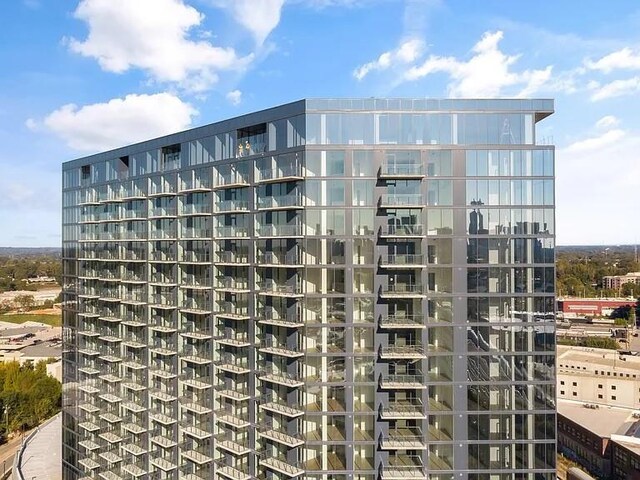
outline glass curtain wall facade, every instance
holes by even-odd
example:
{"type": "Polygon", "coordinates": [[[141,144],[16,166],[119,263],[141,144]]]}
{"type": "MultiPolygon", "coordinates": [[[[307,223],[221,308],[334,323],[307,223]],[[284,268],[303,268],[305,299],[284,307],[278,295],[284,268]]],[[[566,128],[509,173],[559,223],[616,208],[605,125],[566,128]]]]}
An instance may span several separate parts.
{"type": "Polygon", "coordinates": [[[536,123],[553,112],[552,100],[325,99],[301,101],[70,162],[63,165],[64,358],[63,463],[64,479],[225,479],[392,480],[409,478],[439,480],[555,480],[554,148],[536,143],[536,123]]]}

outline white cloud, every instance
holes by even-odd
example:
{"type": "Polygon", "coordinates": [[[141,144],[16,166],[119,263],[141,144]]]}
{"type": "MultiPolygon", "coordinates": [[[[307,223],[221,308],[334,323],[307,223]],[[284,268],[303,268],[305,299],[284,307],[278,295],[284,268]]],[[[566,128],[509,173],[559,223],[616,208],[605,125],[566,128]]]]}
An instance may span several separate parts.
{"type": "Polygon", "coordinates": [[[625,131],[620,129],[613,129],[607,131],[604,133],[597,136],[588,138],[572,143],[564,149],[564,152],[571,153],[577,153],[586,152],[602,148],[617,142],[626,135],[625,131]]]}
{"type": "Polygon", "coordinates": [[[227,100],[233,105],[235,106],[240,104],[242,100],[242,93],[240,90],[236,89],[227,93],[226,96],[227,100]]]}
{"type": "Polygon", "coordinates": [[[614,70],[622,69],[629,70],[640,70],[640,52],[633,52],[631,48],[626,47],[611,53],[595,61],[587,59],[585,62],[586,67],[592,70],[597,70],[606,73],[610,73],[614,70]]]}
{"type": "MultiPolygon", "coordinates": [[[[640,183],[640,164],[637,160],[637,153],[640,149],[640,135],[633,132],[613,128],[596,136],[592,136],[557,150],[556,157],[557,232],[559,244],[616,244],[637,242],[640,233],[634,220],[634,207],[640,183]]],[[[595,126],[611,122],[600,119],[595,126]]]]}
{"type": "Polygon", "coordinates": [[[598,120],[595,125],[597,129],[603,130],[607,130],[620,124],[619,119],[612,115],[607,115],[598,120]]]}
{"type": "Polygon", "coordinates": [[[282,9],[286,0],[213,0],[213,4],[218,7],[227,9],[231,14],[235,21],[251,32],[258,44],[262,44],[274,28],[279,24],[282,9]]]}
{"type": "Polygon", "coordinates": [[[386,70],[393,66],[401,64],[409,64],[415,62],[421,55],[424,48],[424,42],[419,39],[410,39],[400,44],[398,48],[394,50],[382,53],[376,60],[366,63],[358,67],[353,73],[354,77],[358,80],[361,80],[371,72],[386,70]]]}
{"type": "Polygon", "coordinates": [[[594,90],[591,96],[591,101],[596,101],[632,94],[640,91],[640,76],[622,80],[616,80],[602,85],[597,82],[590,82],[589,86],[594,90]]]}
{"type": "Polygon", "coordinates": [[[409,68],[404,76],[406,80],[416,80],[437,72],[441,72],[449,74],[451,81],[448,86],[449,95],[455,97],[494,97],[501,96],[505,87],[519,87],[520,91],[515,95],[522,96],[530,96],[539,90],[551,77],[552,67],[549,66],[542,70],[526,70],[519,72],[511,71],[511,67],[518,61],[521,55],[507,55],[500,50],[498,45],[503,37],[503,32],[486,32],[472,50],[473,55],[467,62],[453,57],[430,56],[423,64],[409,68]]]}
{"type": "Polygon", "coordinates": [[[116,73],[122,73],[132,68],[139,68],[148,73],[152,79],[161,82],[172,82],[191,90],[204,91],[217,81],[217,72],[221,70],[243,70],[252,59],[252,55],[241,59],[232,48],[220,48],[205,40],[196,41],[189,39],[189,31],[203,23],[204,16],[194,8],[184,4],[182,0],[82,0],[73,14],[88,24],[89,32],[86,40],[69,39],[71,50],[84,56],[96,59],[104,70],[116,73]]]}
{"type": "Polygon", "coordinates": [[[66,141],[70,147],[77,150],[90,151],[106,150],[186,129],[191,123],[193,117],[199,113],[191,106],[168,92],[151,95],[128,95],[124,98],[117,98],[104,103],[100,103],[79,107],[73,104],[64,105],[47,116],[43,122],[46,127],[66,141]]]}

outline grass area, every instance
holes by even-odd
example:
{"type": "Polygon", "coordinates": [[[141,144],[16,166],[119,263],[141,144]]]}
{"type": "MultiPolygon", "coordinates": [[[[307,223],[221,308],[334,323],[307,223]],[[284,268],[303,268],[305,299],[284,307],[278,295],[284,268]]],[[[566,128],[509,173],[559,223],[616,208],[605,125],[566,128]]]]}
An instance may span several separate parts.
{"type": "Polygon", "coordinates": [[[61,326],[61,315],[28,314],[8,314],[4,315],[0,315],[0,321],[9,322],[19,324],[29,321],[39,322],[47,324],[51,326],[61,326]]]}

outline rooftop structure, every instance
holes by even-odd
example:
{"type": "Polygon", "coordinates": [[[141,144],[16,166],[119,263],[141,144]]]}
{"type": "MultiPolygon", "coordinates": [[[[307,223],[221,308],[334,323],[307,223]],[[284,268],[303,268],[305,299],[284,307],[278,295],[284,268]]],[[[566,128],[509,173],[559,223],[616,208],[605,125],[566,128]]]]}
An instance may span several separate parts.
{"type": "Polygon", "coordinates": [[[62,426],[61,413],[54,417],[35,429],[28,435],[20,448],[15,460],[12,475],[13,480],[62,480],[62,474],[62,426]]]}
{"type": "Polygon", "coordinates": [[[555,480],[554,149],[535,143],[535,124],[553,112],[552,100],[325,99],[300,101],[63,164],[63,320],[65,328],[64,384],[64,479],[170,478],[247,480],[256,478],[321,480],[478,479],[500,473],[502,479],[555,480]]]}

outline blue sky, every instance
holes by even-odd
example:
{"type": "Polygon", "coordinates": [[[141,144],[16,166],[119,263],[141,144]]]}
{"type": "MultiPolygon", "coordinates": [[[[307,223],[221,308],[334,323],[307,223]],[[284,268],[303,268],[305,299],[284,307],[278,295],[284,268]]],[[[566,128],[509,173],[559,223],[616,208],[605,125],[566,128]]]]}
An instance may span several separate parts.
{"type": "Polygon", "coordinates": [[[638,196],[640,189],[640,6],[637,1],[568,0],[561,2],[509,2],[500,0],[79,0],[6,0],[0,7],[0,61],[4,68],[0,77],[0,167],[0,246],[58,246],[60,241],[60,167],[61,161],[306,97],[372,96],[465,97],[555,97],[556,113],[538,125],[538,137],[556,144],[558,244],[603,244],[640,243],[638,196]]]}

